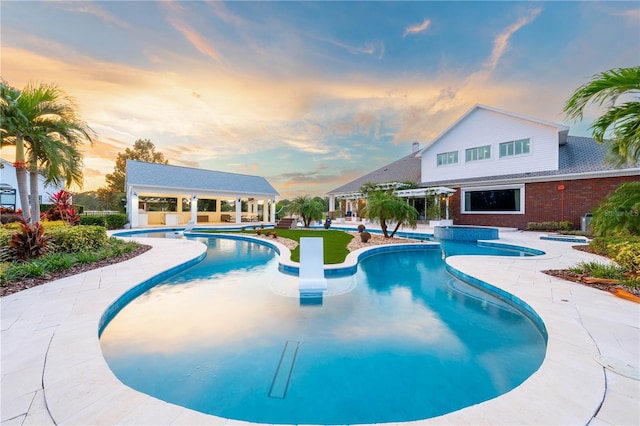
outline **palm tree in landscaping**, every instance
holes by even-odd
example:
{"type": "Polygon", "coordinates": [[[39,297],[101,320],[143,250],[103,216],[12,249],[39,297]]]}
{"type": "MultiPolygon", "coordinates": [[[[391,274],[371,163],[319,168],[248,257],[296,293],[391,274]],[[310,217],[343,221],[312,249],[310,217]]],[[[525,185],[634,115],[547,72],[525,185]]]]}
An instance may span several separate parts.
{"type": "Polygon", "coordinates": [[[392,238],[398,230],[400,226],[409,226],[416,229],[417,223],[418,211],[403,200],[396,196],[390,191],[384,191],[374,190],[367,193],[367,203],[363,211],[363,216],[372,221],[379,221],[383,234],[385,238],[392,238]],[[396,222],[396,226],[390,235],[388,232],[388,222],[396,222]]]}
{"type": "Polygon", "coordinates": [[[609,150],[608,159],[615,164],[620,165],[627,163],[636,164],[640,158],[640,104],[638,95],[640,94],[640,67],[614,69],[603,72],[593,77],[593,79],[576,90],[566,104],[564,110],[568,118],[576,120],[582,119],[585,107],[590,103],[600,106],[608,104],[607,111],[591,125],[593,136],[596,141],[609,144],[609,150]]]}
{"type": "Polygon", "coordinates": [[[324,206],[322,200],[317,197],[313,199],[310,196],[306,195],[297,197],[290,202],[286,207],[289,214],[297,214],[302,218],[305,228],[308,228],[312,220],[318,220],[322,219],[324,212],[324,206]]]}
{"type": "Polygon", "coordinates": [[[39,174],[42,170],[47,183],[59,183],[63,181],[68,185],[74,183],[80,186],[82,182],[82,156],[78,148],[85,141],[92,142],[93,132],[86,123],[79,119],[75,111],[75,106],[70,98],[54,85],[29,83],[21,92],[2,80],[0,91],[0,107],[2,111],[2,128],[3,143],[16,145],[16,173],[19,196],[23,207],[23,216],[33,222],[39,221],[39,201],[38,186],[39,174]],[[31,215],[28,211],[27,169],[30,174],[31,204],[31,215]]]}

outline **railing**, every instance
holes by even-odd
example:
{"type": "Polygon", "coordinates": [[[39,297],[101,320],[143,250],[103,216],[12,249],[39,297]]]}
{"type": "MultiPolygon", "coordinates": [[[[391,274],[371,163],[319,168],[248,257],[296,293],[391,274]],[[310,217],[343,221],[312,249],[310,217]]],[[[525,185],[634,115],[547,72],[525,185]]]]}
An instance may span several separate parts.
{"type": "Polygon", "coordinates": [[[121,212],[119,211],[106,210],[104,211],[85,211],[81,214],[87,216],[99,216],[115,214],[121,214],[121,212]]]}

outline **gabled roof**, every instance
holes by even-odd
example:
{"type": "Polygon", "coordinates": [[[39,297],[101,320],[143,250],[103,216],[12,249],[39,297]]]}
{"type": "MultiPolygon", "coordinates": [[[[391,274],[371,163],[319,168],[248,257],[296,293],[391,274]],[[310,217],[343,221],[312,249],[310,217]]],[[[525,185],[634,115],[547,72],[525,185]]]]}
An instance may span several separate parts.
{"type": "Polygon", "coordinates": [[[427,150],[463,121],[471,114],[478,109],[482,109],[504,115],[522,120],[524,120],[551,127],[556,128],[559,134],[559,140],[560,144],[564,143],[564,140],[569,130],[568,126],[543,120],[495,108],[480,104],[476,104],[442,132],[435,138],[424,148],[419,151],[419,158],[423,152],[427,150]]]}
{"type": "Polygon", "coordinates": [[[127,186],[131,185],[179,190],[186,190],[244,194],[255,194],[275,196],[279,194],[264,177],[231,173],[162,164],[144,162],[132,160],[126,160],[126,182],[127,186]]]}
{"type": "Polygon", "coordinates": [[[403,182],[409,182],[420,183],[421,177],[421,159],[416,156],[418,152],[414,152],[394,162],[380,168],[372,172],[328,192],[328,194],[333,194],[357,192],[363,184],[371,182],[376,183],[403,182]]]}
{"type": "Polygon", "coordinates": [[[559,166],[558,170],[522,173],[505,175],[496,175],[455,180],[448,180],[424,182],[420,184],[429,186],[459,184],[504,180],[518,180],[525,181],[529,179],[549,177],[595,173],[616,174],[640,174],[640,169],[636,166],[625,166],[617,168],[605,160],[608,149],[607,145],[597,143],[594,139],[585,137],[568,136],[565,144],[559,146],[559,166]]]}

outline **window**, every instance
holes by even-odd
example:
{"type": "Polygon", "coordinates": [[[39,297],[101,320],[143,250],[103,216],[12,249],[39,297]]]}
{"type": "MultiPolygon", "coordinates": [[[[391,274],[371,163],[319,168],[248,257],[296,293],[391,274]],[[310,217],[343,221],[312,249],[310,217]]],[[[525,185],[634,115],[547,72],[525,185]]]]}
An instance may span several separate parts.
{"type": "Polygon", "coordinates": [[[521,155],[530,153],[530,139],[526,138],[528,139],[523,139],[502,143],[499,145],[500,149],[500,158],[511,156],[521,155]]]}
{"type": "Polygon", "coordinates": [[[462,199],[463,205],[461,210],[465,213],[520,214],[524,214],[524,185],[519,185],[515,187],[474,188],[463,189],[463,195],[462,199]]]}
{"type": "Polygon", "coordinates": [[[146,205],[146,211],[168,211],[173,212],[177,211],[177,198],[159,197],[154,197],[140,196],[139,201],[140,205],[146,205]]]}
{"type": "Polygon", "coordinates": [[[485,146],[477,147],[466,149],[465,154],[465,161],[468,162],[481,160],[490,159],[491,155],[491,148],[490,144],[485,146]]]}
{"type": "Polygon", "coordinates": [[[450,152],[437,154],[437,166],[442,166],[446,165],[457,164],[458,162],[458,151],[452,151],[454,152],[450,152]]]}
{"type": "Polygon", "coordinates": [[[204,212],[216,212],[217,200],[213,199],[198,199],[198,204],[197,211],[204,212]]]}

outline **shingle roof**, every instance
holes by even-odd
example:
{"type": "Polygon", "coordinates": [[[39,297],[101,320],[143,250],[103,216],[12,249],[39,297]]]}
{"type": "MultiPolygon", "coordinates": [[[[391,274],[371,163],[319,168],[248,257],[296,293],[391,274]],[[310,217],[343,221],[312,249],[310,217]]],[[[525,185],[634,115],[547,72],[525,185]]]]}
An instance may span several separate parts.
{"type": "Polygon", "coordinates": [[[394,162],[384,166],[372,172],[328,192],[330,194],[357,192],[363,184],[368,183],[411,182],[420,183],[421,175],[421,159],[416,157],[417,152],[414,152],[394,162]]]}
{"type": "MultiPolygon", "coordinates": [[[[605,161],[608,146],[597,143],[594,139],[585,137],[568,136],[565,144],[559,146],[559,170],[503,175],[496,175],[474,178],[421,182],[421,159],[416,157],[417,152],[411,154],[329,192],[331,194],[350,192],[357,192],[362,184],[369,182],[380,183],[410,181],[415,182],[424,187],[439,186],[446,186],[453,183],[459,184],[483,181],[510,179],[522,179],[538,177],[567,175],[584,173],[613,171],[617,168],[605,161]]],[[[637,170],[637,166],[626,166],[621,169],[637,170]]]]}
{"type": "Polygon", "coordinates": [[[126,160],[127,185],[148,186],[170,188],[190,189],[196,191],[215,191],[253,194],[274,195],[280,195],[264,177],[231,173],[177,166],[143,162],[132,160],[126,160]]]}

